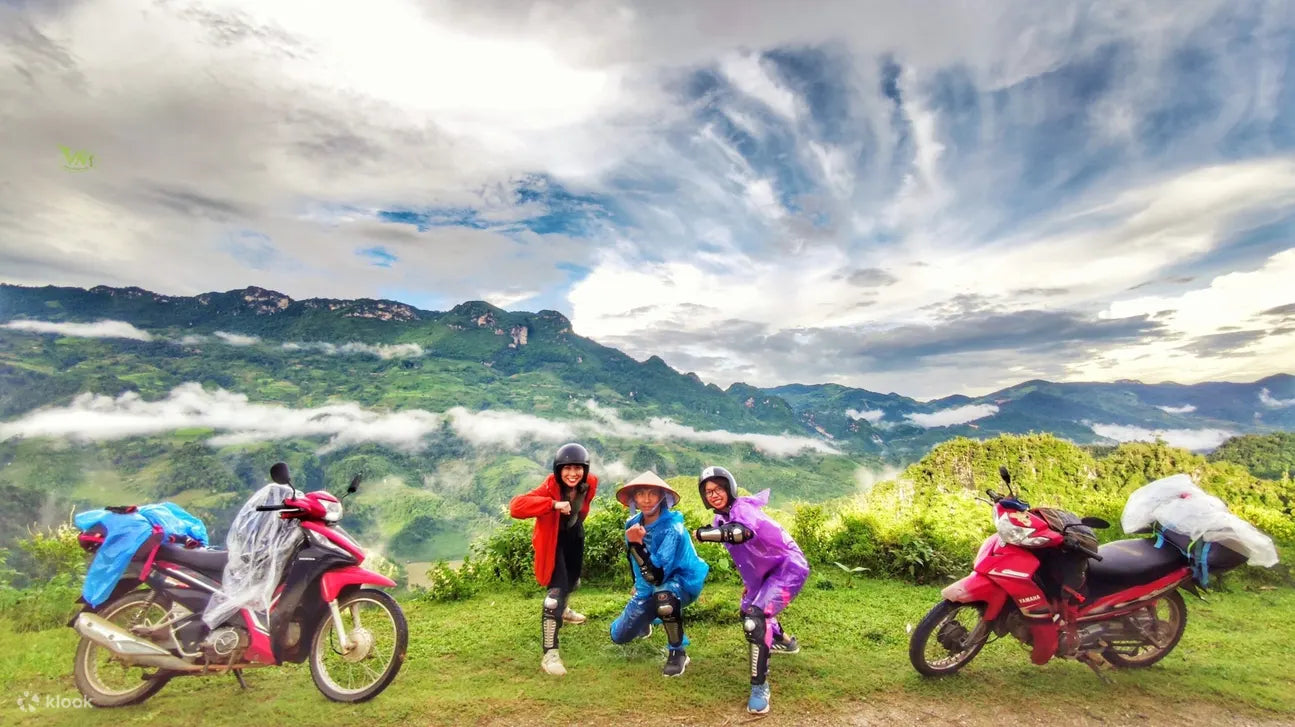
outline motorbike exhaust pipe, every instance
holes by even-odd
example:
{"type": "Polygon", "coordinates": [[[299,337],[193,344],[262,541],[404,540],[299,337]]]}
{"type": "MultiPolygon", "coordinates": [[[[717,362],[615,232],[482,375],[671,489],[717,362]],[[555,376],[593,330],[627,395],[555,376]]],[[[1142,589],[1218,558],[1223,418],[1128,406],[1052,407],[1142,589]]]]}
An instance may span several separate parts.
{"type": "Polygon", "coordinates": [[[73,625],[78,633],[119,656],[129,664],[143,666],[154,666],[169,670],[185,672],[200,671],[203,667],[183,661],[155,644],[136,636],[95,614],[84,612],[79,614],[73,625]]]}

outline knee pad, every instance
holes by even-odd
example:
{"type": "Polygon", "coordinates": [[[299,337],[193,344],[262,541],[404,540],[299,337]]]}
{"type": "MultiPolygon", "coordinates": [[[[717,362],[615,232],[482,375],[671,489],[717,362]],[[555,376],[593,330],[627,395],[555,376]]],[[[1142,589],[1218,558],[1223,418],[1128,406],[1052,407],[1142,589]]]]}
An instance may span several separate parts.
{"type": "Polygon", "coordinates": [[[768,618],[761,612],[757,611],[743,614],[743,628],[747,639],[749,643],[748,652],[750,672],[750,684],[755,685],[763,684],[767,679],[767,673],[769,654],[769,648],[766,641],[768,618]]]}
{"type": "Polygon", "coordinates": [[[679,599],[672,593],[664,591],[656,594],[656,613],[664,621],[676,621],[680,619],[681,613],[681,605],[679,599]]]}
{"type": "Polygon", "coordinates": [[[767,630],[767,618],[763,613],[757,612],[753,612],[743,614],[743,627],[747,640],[754,644],[765,645],[765,641],[767,630]]]}
{"type": "Polygon", "coordinates": [[[553,588],[549,589],[543,602],[543,606],[545,614],[555,616],[560,615],[562,608],[564,599],[564,595],[561,589],[553,588]]]}
{"type": "Polygon", "coordinates": [[[667,637],[668,643],[671,648],[679,648],[683,640],[682,606],[677,596],[667,591],[657,592],[655,597],[656,613],[661,618],[667,637]]]}
{"type": "Polygon", "coordinates": [[[555,588],[549,590],[543,602],[542,633],[544,650],[554,649],[558,647],[557,633],[561,623],[561,615],[564,605],[565,596],[561,590],[555,588]]]}

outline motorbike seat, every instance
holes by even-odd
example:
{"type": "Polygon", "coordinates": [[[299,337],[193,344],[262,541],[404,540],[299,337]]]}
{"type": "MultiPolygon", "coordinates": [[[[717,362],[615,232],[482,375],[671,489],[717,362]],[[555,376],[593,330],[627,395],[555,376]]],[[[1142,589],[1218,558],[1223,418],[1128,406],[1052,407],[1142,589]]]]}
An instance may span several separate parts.
{"type": "Polygon", "coordinates": [[[183,565],[220,580],[228,559],[228,551],[204,548],[186,548],[180,545],[167,543],[160,546],[158,554],[159,559],[166,560],[183,565]]]}
{"type": "Polygon", "coordinates": [[[1146,584],[1164,577],[1177,570],[1189,566],[1186,560],[1174,547],[1155,548],[1155,539],[1126,539],[1105,544],[1099,547],[1099,552],[1103,557],[1103,561],[1089,560],[1088,587],[1090,598],[1098,598],[1127,588],[1146,584]]]}

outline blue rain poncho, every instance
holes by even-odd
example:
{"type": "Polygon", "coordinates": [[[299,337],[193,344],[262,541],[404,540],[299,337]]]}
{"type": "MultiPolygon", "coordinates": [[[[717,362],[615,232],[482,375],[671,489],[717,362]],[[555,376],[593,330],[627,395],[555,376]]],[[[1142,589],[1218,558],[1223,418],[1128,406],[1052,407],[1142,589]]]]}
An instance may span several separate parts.
{"type": "MultiPolygon", "coordinates": [[[[655,588],[645,580],[639,568],[632,558],[628,558],[634,580],[636,598],[649,598],[656,589],[671,590],[686,605],[694,601],[700,594],[710,568],[697,554],[685,526],[682,514],[666,508],[663,503],[663,510],[658,518],[649,525],[644,525],[646,532],[644,542],[653,563],[662,569],[664,576],[663,584],[655,588]]],[[[628,519],[625,526],[626,530],[637,524],[642,524],[643,514],[639,512],[628,519]]]]}
{"type": "Polygon", "coordinates": [[[100,524],[105,530],[104,542],[97,551],[87,571],[81,597],[91,606],[97,608],[111,595],[131,561],[153,533],[155,527],[159,528],[165,540],[184,541],[187,537],[206,546],[208,537],[207,529],[202,521],[174,503],[166,502],[141,506],[134,513],[121,514],[100,508],[75,515],[74,523],[82,532],[100,524]]]}

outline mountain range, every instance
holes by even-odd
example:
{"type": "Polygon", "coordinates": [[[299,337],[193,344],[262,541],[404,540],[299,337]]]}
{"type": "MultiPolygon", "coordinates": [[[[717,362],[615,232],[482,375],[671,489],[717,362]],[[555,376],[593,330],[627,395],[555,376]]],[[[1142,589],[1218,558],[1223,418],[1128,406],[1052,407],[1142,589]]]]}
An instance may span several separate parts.
{"type": "Polygon", "coordinates": [[[160,295],[140,288],[0,287],[0,417],[10,418],[39,407],[66,403],[84,390],[114,396],[126,390],[157,396],[181,382],[197,380],[242,392],[253,399],[305,404],[346,397],[367,406],[504,409],[560,419],[571,416],[567,401],[593,399],[629,422],[663,417],[700,430],[797,435],[816,439],[836,450],[904,463],[918,458],[933,445],[953,437],[987,438],[1002,433],[1049,432],[1086,445],[1160,436],[1172,444],[1206,451],[1234,434],[1295,429],[1295,376],[1283,373],[1246,383],[1050,382],[1036,379],[978,397],[955,395],[929,401],[830,383],[793,383],[764,389],[736,382],[725,389],[674,369],[656,355],[642,362],[573,332],[570,321],[557,311],[509,312],[482,301],[469,301],[443,312],[422,310],[393,300],[296,299],[258,287],[186,297],[160,295]],[[84,360],[58,359],[58,347],[24,348],[19,342],[78,330],[123,356],[115,366],[86,366],[84,360]],[[359,386],[354,375],[357,356],[368,361],[362,370],[385,379],[382,386],[359,386]],[[415,397],[408,378],[384,373],[425,374],[445,386],[417,385],[415,397]],[[231,361],[265,370],[259,376],[232,377],[231,361]],[[183,362],[196,356],[217,366],[205,368],[183,362]],[[69,329],[66,324],[96,324],[98,329],[69,329]],[[106,320],[128,325],[119,332],[106,320]]]}

